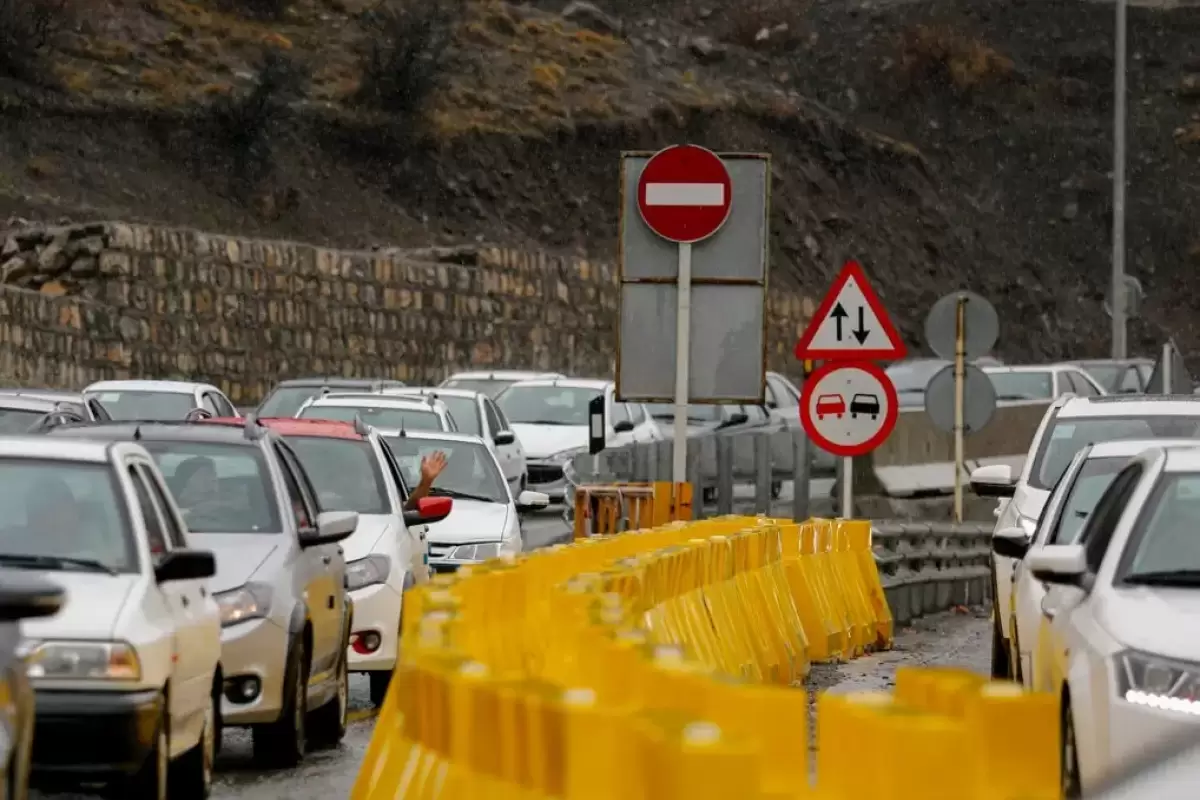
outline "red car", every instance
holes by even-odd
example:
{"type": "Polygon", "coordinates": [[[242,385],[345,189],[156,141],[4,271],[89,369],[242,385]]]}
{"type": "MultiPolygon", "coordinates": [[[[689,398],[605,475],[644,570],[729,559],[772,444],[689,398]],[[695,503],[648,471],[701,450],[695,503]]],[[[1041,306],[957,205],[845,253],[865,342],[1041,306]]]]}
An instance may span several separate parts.
{"type": "Polygon", "coordinates": [[[828,394],[818,396],[816,404],[816,413],[818,419],[822,419],[826,416],[832,414],[840,418],[846,413],[846,404],[843,396],[836,394],[828,394]]]}

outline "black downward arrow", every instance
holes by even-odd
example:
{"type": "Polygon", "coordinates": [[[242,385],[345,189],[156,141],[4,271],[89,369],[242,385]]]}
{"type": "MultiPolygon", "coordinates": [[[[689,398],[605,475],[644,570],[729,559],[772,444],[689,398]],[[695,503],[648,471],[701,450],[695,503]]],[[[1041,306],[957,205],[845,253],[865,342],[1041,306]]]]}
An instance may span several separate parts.
{"type": "Polygon", "coordinates": [[[860,345],[864,343],[870,332],[869,330],[865,329],[864,318],[864,308],[860,306],[857,310],[857,327],[852,333],[860,345]]]}
{"type": "Polygon", "coordinates": [[[849,316],[847,312],[839,302],[834,308],[830,315],[835,320],[836,326],[836,335],[839,342],[843,341],[843,320],[849,316]]]}

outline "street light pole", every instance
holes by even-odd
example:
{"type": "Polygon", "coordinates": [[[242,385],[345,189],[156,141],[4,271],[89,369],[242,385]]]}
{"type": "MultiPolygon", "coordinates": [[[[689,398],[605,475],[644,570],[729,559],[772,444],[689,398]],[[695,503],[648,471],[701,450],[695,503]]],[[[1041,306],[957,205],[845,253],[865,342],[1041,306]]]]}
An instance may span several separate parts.
{"type": "Polygon", "coordinates": [[[1126,139],[1127,95],[1127,0],[1115,0],[1116,12],[1115,32],[1114,79],[1113,190],[1111,303],[1112,333],[1112,357],[1118,359],[1127,357],[1127,313],[1125,273],[1126,139]]]}

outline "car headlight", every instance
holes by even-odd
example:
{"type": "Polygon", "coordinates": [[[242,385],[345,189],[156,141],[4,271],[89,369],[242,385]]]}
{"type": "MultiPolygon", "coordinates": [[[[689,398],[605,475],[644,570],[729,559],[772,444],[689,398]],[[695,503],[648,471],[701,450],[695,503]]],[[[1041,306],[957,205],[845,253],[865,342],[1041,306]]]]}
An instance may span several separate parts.
{"type": "Polygon", "coordinates": [[[82,641],[41,641],[33,644],[27,660],[27,674],[33,680],[72,680],[99,679],[137,681],[141,676],[140,662],[132,645],[122,642],[82,641]]]}
{"type": "Polygon", "coordinates": [[[271,602],[271,592],[269,587],[259,584],[247,584],[240,588],[214,594],[220,613],[221,625],[225,627],[254,619],[264,618],[269,614],[271,602]]]}
{"type": "Polygon", "coordinates": [[[558,452],[548,457],[548,460],[558,464],[564,464],[570,461],[576,456],[587,451],[588,447],[577,447],[558,452]]]}
{"type": "Polygon", "coordinates": [[[1200,664],[1187,663],[1132,651],[1126,651],[1116,656],[1115,661],[1118,695],[1128,702],[1164,710],[1200,715],[1200,664]]]}
{"type": "Polygon", "coordinates": [[[378,584],[384,583],[390,573],[390,559],[383,555],[373,555],[346,563],[346,588],[351,591],[378,584]]]}
{"type": "Polygon", "coordinates": [[[500,543],[481,543],[455,546],[447,555],[447,559],[466,561],[482,561],[499,556],[500,543]]]}

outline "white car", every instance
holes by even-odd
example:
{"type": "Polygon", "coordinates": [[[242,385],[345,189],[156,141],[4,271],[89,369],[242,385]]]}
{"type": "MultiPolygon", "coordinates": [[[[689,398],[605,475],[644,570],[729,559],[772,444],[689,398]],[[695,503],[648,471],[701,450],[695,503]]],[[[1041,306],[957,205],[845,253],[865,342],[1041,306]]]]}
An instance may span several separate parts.
{"type": "Polygon", "coordinates": [[[991,380],[998,401],[1050,400],[1070,394],[1086,397],[1107,395],[1103,386],[1082,369],[1070,364],[1047,364],[1043,365],[1003,365],[985,366],[981,369],[991,380]]]}
{"type": "MultiPolygon", "coordinates": [[[[980,496],[1000,498],[994,531],[1020,527],[1031,537],[1051,491],[1079,449],[1094,442],[1127,439],[1200,438],[1200,399],[1158,396],[1108,395],[1088,398],[1065,396],[1051,403],[1033,438],[1019,475],[1014,475],[1011,465],[997,464],[977,468],[970,476],[971,491],[980,496]]],[[[1013,677],[1010,661],[1010,614],[1002,613],[1010,608],[1014,560],[994,553],[992,562],[994,610],[992,654],[992,676],[1000,678],[1013,677]]]]}
{"type": "Polygon", "coordinates": [[[454,419],[459,431],[482,437],[496,456],[508,484],[518,495],[527,485],[527,468],[525,452],[503,412],[487,394],[476,390],[444,388],[405,388],[383,390],[386,395],[416,395],[436,398],[446,405],[454,419]]]}
{"type": "Polygon", "coordinates": [[[576,455],[587,450],[589,438],[589,402],[597,396],[605,397],[606,447],[617,447],[633,442],[659,441],[664,437],[643,403],[618,403],[614,396],[614,382],[600,379],[553,378],[516,382],[497,396],[496,403],[504,413],[525,450],[528,466],[528,486],[560,502],[565,498],[567,482],[563,474],[563,465],[576,455]]]}
{"type": "MultiPolygon", "coordinates": [[[[1132,458],[1152,447],[1195,446],[1200,443],[1194,440],[1134,440],[1104,442],[1086,446],[1077,453],[1051,493],[1032,537],[1022,528],[1016,527],[995,531],[992,547],[997,554],[1014,559],[1022,559],[1048,545],[1075,544],[1088,516],[1114,476],[1132,458]]],[[[1011,651],[1010,657],[1015,679],[1034,690],[1049,690],[1053,683],[1047,662],[1034,660],[1034,656],[1043,617],[1042,606],[1046,587],[1018,562],[1014,574],[1010,628],[1011,651]]]]}
{"type": "Polygon", "coordinates": [[[1187,736],[1200,736],[1200,640],[1193,634],[1200,629],[1200,542],[1197,538],[1197,522],[1200,518],[1200,449],[1156,446],[1129,462],[1113,479],[1086,522],[1076,544],[1048,546],[1029,556],[1026,564],[1035,578],[1051,585],[1042,609],[1049,618],[1051,655],[1060,683],[1064,795],[1071,797],[1089,795],[1104,782],[1155,750],[1187,736]]]}
{"type": "Polygon", "coordinates": [[[222,684],[219,610],[206,585],[217,569],[212,552],[190,549],[178,510],[151,456],[140,445],[36,437],[0,438],[0,566],[35,570],[51,577],[66,590],[67,600],[56,617],[24,622],[30,676],[37,696],[33,772],[48,778],[108,782],[115,796],[139,800],[208,797],[221,723],[219,713],[222,684]]]}
{"type": "Polygon", "coordinates": [[[485,370],[454,373],[440,384],[440,388],[464,389],[482,392],[494,398],[507,387],[517,382],[531,380],[563,378],[568,376],[557,372],[508,370],[485,370]]]}
{"type": "Polygon", "coordinates": [[[430,494],[434,497],[450,497],[453,501],[453,511],[441,521],[429,525],[430,566],[436,571],[452,571],[464,563],[473,563],[506,554],[517,555],[524,549],[519,513],[547,507],[549,500],[545,494],[527,490],[514,497],[503,477],[494,454],[480,437],[459,433],[379,431],[405,473],[405,480],[412,486],[418,481],[421,459],[430,452],[441,451],[447,455],[446,467],[434,483],[430,494]]]}
{"type": "Polygon", "coordinates": [[[202,409],[214,417],[236,417],[238,413],[234,405],[221,390],[210,384],[195,382],[160,380],[114,380],[97,382],[85,387],[82,393],[85,400],[96,400],[114,421],[164,421],[185,420],[194,409],[202,409]]]}
{"type": "Polygon", "coordinates": [[[457,424],[447,406],[435,398],[423,398],[390,396],[377,393],[328,393],[307,400],[296,414],[296,418],[324,419],[351,422],[358,418],[371,427],[413,430],[457,431],[457,424]]]}

